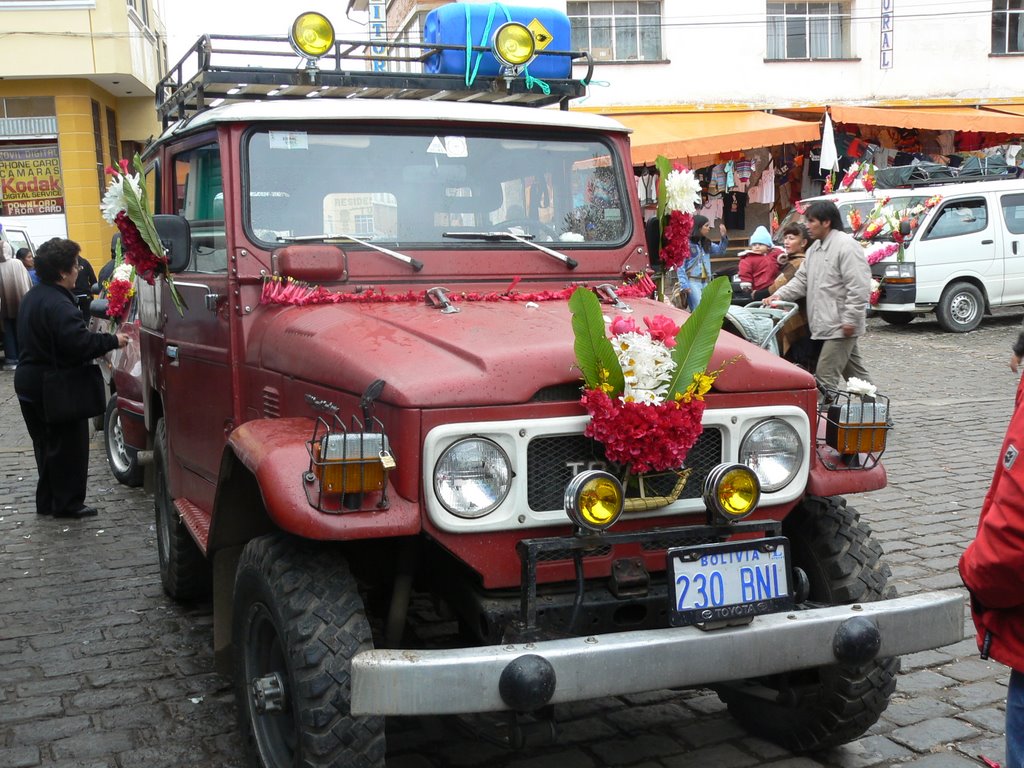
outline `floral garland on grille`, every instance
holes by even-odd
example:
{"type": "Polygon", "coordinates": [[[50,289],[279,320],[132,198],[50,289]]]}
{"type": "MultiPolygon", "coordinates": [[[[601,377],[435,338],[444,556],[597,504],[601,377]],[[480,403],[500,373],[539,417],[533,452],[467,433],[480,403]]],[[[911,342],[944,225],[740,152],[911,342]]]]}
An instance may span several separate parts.
{"type": "Polygon", "coordinates": [[[584,434],[603,444],[606,458],[625,469],[627,474],[640,475],[651,472],[682,471],[687,454],[702,433],[702,417],[705,407],[704,397],[722,370],[706,370],[733,293],[728,278],[714,279],[703,294],[700,304],[681,327],[667,316],[643,317],[644,330],[631,318],[615,317],[606,331],[602,305],[590,290],[577,288],[569,301],[575,338],[574,351],[584,381],[581,403],[591,417],[584,434]]]}

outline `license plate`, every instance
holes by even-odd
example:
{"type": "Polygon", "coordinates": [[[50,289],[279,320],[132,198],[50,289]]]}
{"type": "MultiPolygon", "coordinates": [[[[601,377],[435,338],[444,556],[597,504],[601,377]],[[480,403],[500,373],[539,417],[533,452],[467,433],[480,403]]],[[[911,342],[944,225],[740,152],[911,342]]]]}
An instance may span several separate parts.
{"type": "Polygon", "coordinates": [[[674,627],[725,621],[734,622],[758,615],[789,609],[793,603],[789,580],[789,544],[785,536],[764,539],[676,548],[668,550],[668,571],[672,580],[670,622],[674,627]]]}

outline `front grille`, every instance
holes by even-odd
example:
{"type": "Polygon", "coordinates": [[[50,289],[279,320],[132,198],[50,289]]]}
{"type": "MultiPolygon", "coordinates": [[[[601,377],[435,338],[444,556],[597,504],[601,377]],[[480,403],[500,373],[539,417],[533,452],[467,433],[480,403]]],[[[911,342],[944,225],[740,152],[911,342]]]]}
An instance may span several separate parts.
{"type": "MultiPolygon", "coordinates": [[[[532,439],[528,447],[528,504],[533,511],[545,511],[563,508],[565,487],[574,475],[586,469],[608,468],[602,444],[582,435],[561,435],[532,439]]],[[[722,460],[722,432],[716,428],[707,428],[687,455],[687,464],[693,471],[680,498],[700,498],[707,473],[722,460]]],[[[670,473],[650,478],[648,484],[648,495],[667,495],[675,484],[676,476],[670,473]]]]}

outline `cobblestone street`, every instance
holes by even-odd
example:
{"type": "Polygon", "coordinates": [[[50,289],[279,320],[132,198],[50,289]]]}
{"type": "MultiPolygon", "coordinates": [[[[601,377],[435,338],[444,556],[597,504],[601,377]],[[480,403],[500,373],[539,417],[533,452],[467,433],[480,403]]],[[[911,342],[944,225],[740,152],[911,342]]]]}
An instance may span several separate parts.
{"type": "MultiPolygon", "coordinates": [[[[211,605],[178,606],[164,595],[159,580],[151,499],[147,493],[118,485],[108,470],[100,434],[92,441],[90,503],[101,509],[98,517],[83,521],[37,519],[33,506],[35,474],[31,448],[13,391],[13,373],[0,373],[0,768],[35,766],[224,768],[245,765],[230,682],[213,671],[211,605]]],[[[557,740],[512,752],[498,742],[498,717],[389,719],[388,764],[393,767],[582,768],[603,766],[744,768],[751,766],[850,768],[903,765],[919,768],[980,767],[979,754],[1001,762],[1006,668],[978,658],[969,619],[966,640],[954,646],[905,657],[895,696],[880,721],[860,740],[821,755],[794,756],[739,729],[715,694],[704,690],[664,691],[557,707],[557,740]]],[[[979,330],[965,335],[943,334],[932,316],[897,328],[873,318],[862,348],[875,384],[891,397],[895,426],[885,458],[890,487],[850,500],[882,541],[900,594],[961,587],[954,564],[972,535],[1011,410],[1017,381],[1006,364],[1023,315],[1016,309],[987,318],[979,330]]]]}

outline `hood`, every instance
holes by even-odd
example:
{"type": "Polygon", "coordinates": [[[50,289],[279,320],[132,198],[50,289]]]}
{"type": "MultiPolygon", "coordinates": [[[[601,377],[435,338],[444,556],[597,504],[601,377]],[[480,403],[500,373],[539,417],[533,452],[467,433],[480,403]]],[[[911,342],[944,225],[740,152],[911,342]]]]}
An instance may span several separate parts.
{"type": "MultiPolygon", "coordinates": [[[[571,317],[566,301],[544,301],[534,304],[506,301],[459,302],[459,313],[446,314],[425,304],[403,302],[338,304],[303,307],[262,308],[265,313],[250,334],[249,362],[306,381],[359,395],[378,377],[387,381],[380,400],[396,406],[418,408],[517,404],[529,401],[542,387],[582,383],[575,363],[571,317]]],[[[810,374],[728,333],[722,333],[711,363],[712,370],[731,360],[714,389],[725,392],[805,389],[814,387],[810,374]]],[[[656,301],[629,299],[636,319],[663,313],[681,324],[687,313],[656,301]]],[[[606,318],[617,314],[606,306],[606,318]]]]}

